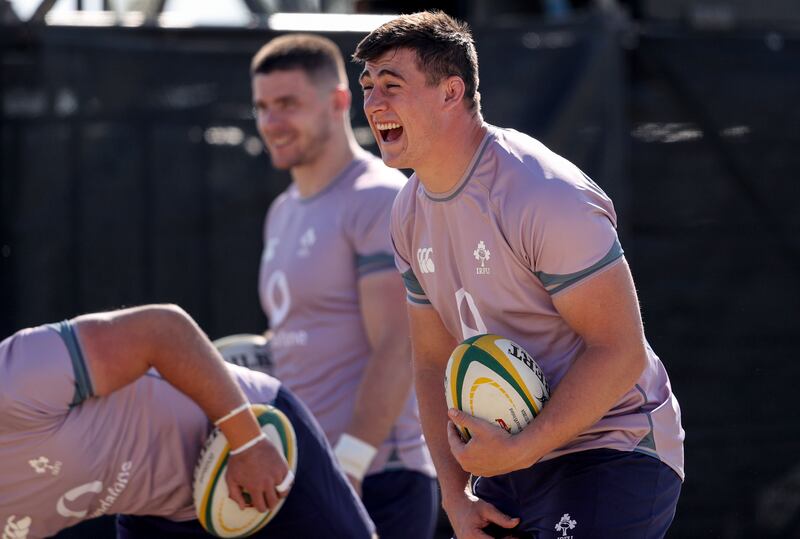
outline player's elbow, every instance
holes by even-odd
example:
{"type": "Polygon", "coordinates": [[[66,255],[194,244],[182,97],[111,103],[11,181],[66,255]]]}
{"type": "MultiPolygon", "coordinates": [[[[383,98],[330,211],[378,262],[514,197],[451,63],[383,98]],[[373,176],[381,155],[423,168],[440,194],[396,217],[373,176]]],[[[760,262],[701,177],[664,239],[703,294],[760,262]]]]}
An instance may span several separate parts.
{"type": "Polygon", "coordinates": [[[648,361],[648,356],[644,343],[638,342],[631,343],[621,355],[623,359],[624,369],[628,376],[632,381],[631,386],[638,380],[646,368],[648,361]]]}
{"type": "Polygon", "coordinates": [[[603,369],[610,373],[614,372],[614,378],[619,386],[628,389],[634,386],[646,368],[648,360],[647,352],[644,343],[626,339],[599,344],[588,345],[585,357],[604,366],[603,369]]]}
{"type": "Polygon", "coordinates": [[[166,320],[183,321],[191,318],[183,308],[176,304],[168,303],[164,303],[162,304],[153,304],[145,306],[144,308],[151,316],[162,318],[166,320]]]}
{"type": "Polygon", "coordinates": [[[182,308],[175,304],[152,304],[142,308],[150,323],[154,334],[168,334],[183,333],[194,330],[196,324],[189,314],[182,308]]]}

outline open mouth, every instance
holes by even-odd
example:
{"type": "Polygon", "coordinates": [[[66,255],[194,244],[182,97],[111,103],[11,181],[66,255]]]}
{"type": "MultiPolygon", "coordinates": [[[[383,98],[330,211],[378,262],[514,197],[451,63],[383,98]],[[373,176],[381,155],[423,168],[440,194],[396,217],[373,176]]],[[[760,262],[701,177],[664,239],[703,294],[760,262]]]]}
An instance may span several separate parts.
{"type": "Polygon", "coordinates": [[[281,136],[276,136],[270,137],[268,141],[270,146],[275,149],[281,148],[287,145],[292,141],[292,137],[289,135],[283,135],[281,136]]]}
{"type": "Polygon", "coordinates": [[[399,123],[391,122],[387,122],[383,123],[375,123],[383,142],[388,143],[394,142],[402,136],[403,128],[399,123]]]}

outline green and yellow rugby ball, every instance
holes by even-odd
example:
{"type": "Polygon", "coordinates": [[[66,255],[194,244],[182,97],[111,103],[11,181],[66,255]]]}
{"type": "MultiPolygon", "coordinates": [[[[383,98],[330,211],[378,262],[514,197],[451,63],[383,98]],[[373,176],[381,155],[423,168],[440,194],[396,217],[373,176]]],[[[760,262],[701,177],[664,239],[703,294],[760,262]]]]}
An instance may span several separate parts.
{"type": "MultiPolygon", "coordinates": [[[[241,510],[237,504],[228,496],[229,492],[225,478],[230,449],[224,434],[216,427],[209,436],[195,468],[193,490],[195,509],[200,523],[210,534],[224,538],[236,538],[249,536],[266,526],[275,516],[285,501],[285,496],[273,510],[262,513],[251,507],[241,510]]],[[[256,404],[252,408],[267,439],[280,450],[286,459],[290,470],[296,475],[297,459],[297,445],[295,433],[290,421],[282,412],[273,406],[256,404]]]]}
{"type": "MultiPolygon", "coordinates": [[[[456,408],[477,417],[494,423],[512,434],[520,432],[538,415],[550,396],[550,389],[543,372],[531,355],[515,342],[497,335],[485,334],[469,338],[457,346],[450,356],[445,373],[445,391],[448,408],[456,408]]],[[[458,428],[466,441],[470,436],[468,430],[458,428]]]]}

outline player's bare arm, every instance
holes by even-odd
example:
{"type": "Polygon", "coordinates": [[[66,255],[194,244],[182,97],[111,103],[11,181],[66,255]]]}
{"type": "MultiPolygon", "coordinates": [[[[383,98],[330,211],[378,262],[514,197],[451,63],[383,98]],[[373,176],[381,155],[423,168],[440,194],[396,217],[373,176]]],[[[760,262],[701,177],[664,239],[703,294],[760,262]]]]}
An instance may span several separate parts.
{"type": "MultiPolygon", "coordinates": [[[[153,366],[164,379],[195,402],[213,422],[246,405],[247,400],[228,372],[221,357],[203,332],[181,308],[169,305],[158,305],[80,316],[74,321],[97,396],[105,396],[136,380],[153,366]]],[[[270,443],[262,441],[232,458],[227,476],[232,498],[244,508],[243,489],[250,494],[253,505],[261,511],[274,507],[279,500],[275,488],[285,477],[288,469],[282,457],[270,443]]],[[[251,411],[245,409],[219,424],[232,449],[238,448],[259,437],[260,429],[251,411]]]]}
{"type": "Polygon", "coordinates": [[[489,537],[480,530],[492,522],[506,528],[514,527],[519,521],[506,516],[487,502],[468,497],[465,492],[468,475],[451,454],[447,437],[447,408],[443,386],[444,371],[450,354],[457,344],[456,340],[445,328],[438,313],[433,309],[408,305],[414,363],[414,374],[422,424],[428,446],[437,471],[442,493],[442,502],[458,538],[489,537]]]}
{"type": "Polygon", "coordinates": [[[585,349],[553,392],[551,399],[533,423],[521,433],[512,437],[486,422],[478,428],[478,421],[471,417],[459,422],[470,428],[473,437],[458,454],[459,461],[465,469],[477,475],[492,476],[531,466],[549,452],[567,443],[596,422],[634,385],[644,369],[647,359],[641,319],[634,285],[627,262],[622,258],[618,263],[583,283],[578,284],[553,298],[554,304],[564,319],[585,341],[585,349]],[[505,456],[501,463],[493,457],[501,450],[505,456]]]}
{"type": "MultiPolygon", "coordinates": [[[[358,285],[360,308],[365,331],[371,349],[371,353],[356,395],[356,401],[352,419],[345,433],[378,448],[386,438],[408,399],[412,384],[411,349],[408,337],[408,320],[402,307],[405,302],[405,291],[400,276],[394,271],[383,271],[366,275],[360,279],[358,285]]],[[[351,480],[358,489],[360,481],[351,476],[351,480]]]]}

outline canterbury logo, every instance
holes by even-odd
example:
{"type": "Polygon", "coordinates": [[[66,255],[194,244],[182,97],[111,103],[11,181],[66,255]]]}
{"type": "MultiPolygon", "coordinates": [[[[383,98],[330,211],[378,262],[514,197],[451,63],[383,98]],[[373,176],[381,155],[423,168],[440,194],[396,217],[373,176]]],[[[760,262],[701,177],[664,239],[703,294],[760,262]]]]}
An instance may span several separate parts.
{"type": "Polygon", "coordinates": [[[433,273],[435,270],[433,259],[432,260],[433,249],[429,247],[430,248],[422,248],[418,249],[417,254],[420,271],[424,274],[429,273],[433,273]]]}

